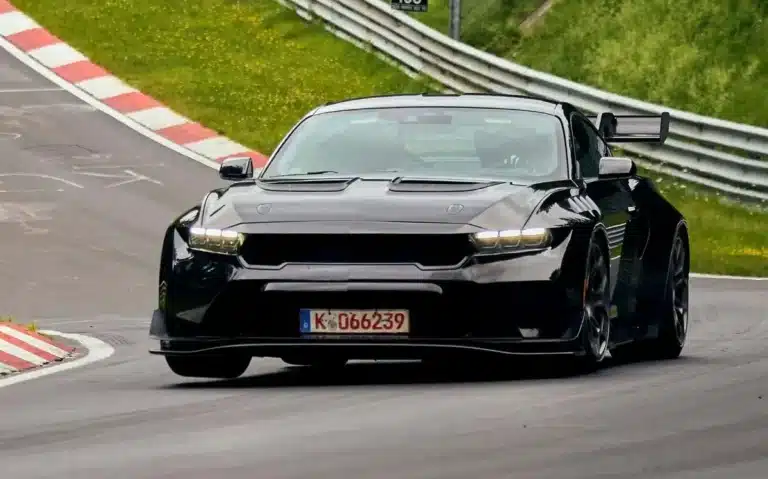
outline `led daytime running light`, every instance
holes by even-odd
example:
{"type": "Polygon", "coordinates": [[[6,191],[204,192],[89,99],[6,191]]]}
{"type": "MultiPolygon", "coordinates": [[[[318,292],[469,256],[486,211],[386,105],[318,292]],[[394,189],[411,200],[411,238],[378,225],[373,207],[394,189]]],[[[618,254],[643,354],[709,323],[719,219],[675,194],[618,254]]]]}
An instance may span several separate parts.
{"type": "Polygon", "coordinates": [[[201,228],[191,228],[189,234],[189,247],[196,250],[222,254],[237,255],[244,240],[244,235],[238,232],[230,230],[211,229],[201,228]]]}
{"type": "Polygon", "coordinates": [[[545,228],[527,228],[529,229],[517,230],[485,231],[472,234],[472,239],[475,245],[482,251],[487,251],[513,249],[540,248],[549,246],[552,239],[550,231],[545,228]]]}

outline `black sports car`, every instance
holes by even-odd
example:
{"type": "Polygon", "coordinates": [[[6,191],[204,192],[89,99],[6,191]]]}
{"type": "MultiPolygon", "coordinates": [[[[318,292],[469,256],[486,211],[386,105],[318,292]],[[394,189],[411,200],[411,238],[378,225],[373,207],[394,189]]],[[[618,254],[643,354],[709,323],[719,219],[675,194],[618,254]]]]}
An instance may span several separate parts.
{"type": "Polygon", "coordinates": [[[279,357],[289,364],[337,366],[354,359],[439,359],[455,354],[570,355],[579,366],[594,367],[607,356],[676,358],[684,346],[688,324],[689,233],[684,216],[638,173],[632,159],[614,156],[608,144],[627,142],[664,143],[669,127],[669,116],[585,115],[567,103],[525,97],[487,94],[401,95],[357,99],[324,105],[311,111],[292,128],[257,175],[249,158],[229,158],[220,165],[220,177],[235,183],[208,193],[202,201],[173,221],[165,234],[159,269],[159,305],[152,318],[150,333],[173,371],[181,376],[231,378],[242,375],[253,357],[279,357]]]}

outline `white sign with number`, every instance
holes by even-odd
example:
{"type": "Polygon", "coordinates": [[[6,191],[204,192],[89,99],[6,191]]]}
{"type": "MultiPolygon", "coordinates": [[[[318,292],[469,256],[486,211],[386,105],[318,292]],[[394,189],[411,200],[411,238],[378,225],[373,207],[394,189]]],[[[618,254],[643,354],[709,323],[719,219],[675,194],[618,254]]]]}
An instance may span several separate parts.
{"type": "Polygon", "coordinates": [[[424,12],[428,11],[428,0],[391,0],[391,8],[403,11],[420,12],[424,12]]]}

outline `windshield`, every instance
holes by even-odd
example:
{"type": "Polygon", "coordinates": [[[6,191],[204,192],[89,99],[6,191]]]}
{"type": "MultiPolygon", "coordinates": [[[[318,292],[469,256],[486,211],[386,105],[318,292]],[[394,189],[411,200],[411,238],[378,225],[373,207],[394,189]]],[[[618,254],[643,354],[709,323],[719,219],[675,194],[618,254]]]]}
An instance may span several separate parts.
{"type": "Polygon", "coordinates": [[[472,178],[496,178],[514,182],[535,182],[566,178],[565,143],[562,127],[558,118],[548,114],[517,110],[433,107],[420,108],[391,108],[333,112],[310,116],[299,125],[276,153],[261,178],[268,178],[286,175],[335,174],[360,176],[393,173],[397,176],[472,178]]]}

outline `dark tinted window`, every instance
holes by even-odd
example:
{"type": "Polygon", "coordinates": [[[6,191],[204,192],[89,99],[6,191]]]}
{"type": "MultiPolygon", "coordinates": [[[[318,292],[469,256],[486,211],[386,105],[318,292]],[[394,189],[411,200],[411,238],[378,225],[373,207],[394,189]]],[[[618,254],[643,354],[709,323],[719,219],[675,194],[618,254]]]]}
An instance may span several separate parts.
{"type": "Polygon", "coordinates": [[[598,136],[598,150],[600,154],[601,157],[612,156],[612,153],[609,146],[607,144],[602,138],[598,136]]]}
{"type": "Polygon", "coordinates": [[[333,112],[308,117],[292,134],[277,152],[263,176],[298,175],[311,171],[328,170],[355,175],[395,173],[399,176],[489,177],[525,182],[564,178],[566,174],[564,137],[562,124],[558,118],[547,114],[515,110],[440,107],[436,108],[391,108],[333,112]]]}
{"type": "Polygon", "coordinates": [[[581,173],[583,177],[588,178],[597,177],[599,169],[599,160],[602,156],[599,144],[600,140],[595,129],[591,127],[586,120],[578,116],[572,116],[572,129],[576,159],[580,167],[581,173]]]}

